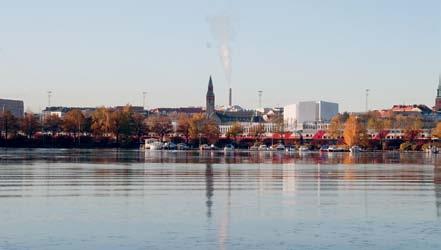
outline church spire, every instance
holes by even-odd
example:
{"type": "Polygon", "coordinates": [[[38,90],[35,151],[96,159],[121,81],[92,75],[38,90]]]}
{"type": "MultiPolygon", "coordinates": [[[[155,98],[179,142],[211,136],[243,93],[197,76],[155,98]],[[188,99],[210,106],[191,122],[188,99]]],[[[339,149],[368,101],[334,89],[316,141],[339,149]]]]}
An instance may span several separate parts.
{"type": "Polygon", "coordinates": [[[210,74],[208,89],[207,95],[209,94],[213,94],[214,96],[214,91],[212,78],[210,74]]]}
{"type": "Polygon", "coordinates": [[[215,112],[215,97],[213,83],[211,75],[209,79],[208,89],[206,97],[206,111],[207,117],[212,117],[215,112]]]}

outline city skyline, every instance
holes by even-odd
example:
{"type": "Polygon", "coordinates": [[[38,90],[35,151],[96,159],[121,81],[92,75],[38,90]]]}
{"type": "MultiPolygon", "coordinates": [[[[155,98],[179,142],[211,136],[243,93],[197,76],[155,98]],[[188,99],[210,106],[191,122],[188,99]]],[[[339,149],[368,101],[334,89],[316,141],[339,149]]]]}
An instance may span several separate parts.
{"type": "Polygon", "coordinates": [[[326,100],[341,103],[341,111],[365,111],[365,89],[370,89],[369,106],[373,109],[389,108],[394,104],[425,104],[433,107],[440,69],[441,47],[440,3],[436,1],[397,1],[361,3],[357,2],[324,3],[320,2],[280,1],[271,4],[260,1],[241,1],[233,4],[227,1],[193,1],[183,3],[140,3],[132,0],[127,4],[98,1],[93,2],[59,3],[50,1],[19,3],[5,2],[0,14],[2,40],[0,44],[0,80],[5,88],[0,97],[25,100],[25,106],[35,112],[47,106],[47,91],[52,91],[52,106],[114,106],[128,104],[142,106],[143,92],[147,92],[147,107],[203,106],[207,79],[210,73],[216,86],[217,104],[228,104],[228,84],[217,50],[219,45],[211,33],[207,19],[214,16],[225,15],[231,18],[235,37],[231,40],[233,103],[249,108],[258,107],[258,91],[263,90],[263,106],[281,106],[306,100],[326,100]]]}

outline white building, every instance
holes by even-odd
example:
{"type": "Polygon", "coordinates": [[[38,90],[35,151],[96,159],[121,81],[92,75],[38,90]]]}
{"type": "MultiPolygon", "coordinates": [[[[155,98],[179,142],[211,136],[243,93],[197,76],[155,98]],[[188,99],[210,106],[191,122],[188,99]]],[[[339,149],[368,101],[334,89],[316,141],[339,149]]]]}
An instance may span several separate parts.
{"type": "Polygon", "coordinates": [[[289,131],[303,130],[304,124],[309,123],[320,123],[324,124],[329,123],[333,116],[337,115],[339,111],[339,105],[336,103],[327,102],[323,101],[307,101],[305,102],[300,102],[297,104],[293,104],[289,105],[284,108],[284,120],[289,131]]]}

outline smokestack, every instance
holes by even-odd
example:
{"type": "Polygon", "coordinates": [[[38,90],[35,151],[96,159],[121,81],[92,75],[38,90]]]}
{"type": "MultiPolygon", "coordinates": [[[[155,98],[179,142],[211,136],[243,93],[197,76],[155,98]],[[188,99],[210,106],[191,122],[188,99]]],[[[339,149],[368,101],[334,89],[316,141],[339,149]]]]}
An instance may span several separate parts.
{"type": "Polygon", "coordinates": [[[230,86],[229,91],[229,106],[232,107],[232,89],[230,86]]]}

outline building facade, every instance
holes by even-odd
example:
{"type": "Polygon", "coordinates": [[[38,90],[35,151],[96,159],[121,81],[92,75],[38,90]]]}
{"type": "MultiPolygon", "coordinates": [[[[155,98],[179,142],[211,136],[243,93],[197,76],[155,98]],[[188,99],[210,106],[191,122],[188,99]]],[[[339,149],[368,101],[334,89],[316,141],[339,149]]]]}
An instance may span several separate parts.
{"type": "Polygon", "coordinates": [[[12,115],[18,118],[22,118],[24,115],[24,102],[20,100],[16,100],[0,99],[0,112],[8,111],[11,112],[12,115]]]}
{"type": "Polygon", "coordinates": [[[310,124],[314,124],[318,127],[321,127],[327,124],[334,116],[338,114],[339,110],[339,105],[335,103],[323,101],[307,101],[305,102],[300,102],[296,104],[287,105],[284,109],[283,115],[285,124],[289,131],[294,131],[303,130],[305,126],[310,127],[310,124]]]}

